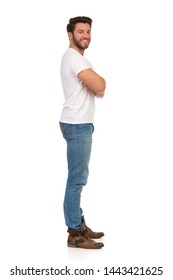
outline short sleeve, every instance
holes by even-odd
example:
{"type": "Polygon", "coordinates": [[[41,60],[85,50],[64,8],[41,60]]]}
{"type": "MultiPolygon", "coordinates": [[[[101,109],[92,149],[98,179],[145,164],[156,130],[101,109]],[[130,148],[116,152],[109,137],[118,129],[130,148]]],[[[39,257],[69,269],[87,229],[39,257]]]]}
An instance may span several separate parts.
{"type": "Polygon", "coordinates": [[[79,54],[72,54],[69,58],[69,62],[71,70],[76,76],[82,71],[89,68],[92,68],[92,66],[90,62],[83,56],[79,54]]]}

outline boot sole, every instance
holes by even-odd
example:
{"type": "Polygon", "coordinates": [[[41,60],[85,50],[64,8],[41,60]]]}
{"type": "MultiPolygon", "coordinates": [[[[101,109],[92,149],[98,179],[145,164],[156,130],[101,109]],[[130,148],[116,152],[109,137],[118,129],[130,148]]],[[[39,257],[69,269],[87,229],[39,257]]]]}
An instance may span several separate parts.
{"type": "Polygon", "coordinates": [[[87,247],[77,246],[73,244],[67,244],[68,247],[72,248],[76,248],[89,249],[100,249],[105,246],[104,245],[103,243],[100,247],[100,245],[95,247],[87,247]]]}

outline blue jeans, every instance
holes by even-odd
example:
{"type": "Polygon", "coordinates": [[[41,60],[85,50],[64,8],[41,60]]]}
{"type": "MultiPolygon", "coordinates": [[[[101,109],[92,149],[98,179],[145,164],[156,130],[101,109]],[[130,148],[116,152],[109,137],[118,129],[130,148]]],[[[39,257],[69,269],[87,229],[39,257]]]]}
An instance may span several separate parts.
{"type": "Polygon", "coordinates": [[[89,171],[88,169],[90,158],[92,143],[92,134],[94,130],[94,126],[92,123],[82,124],[72,124],[64,123],[60,122],[60,126],[63,136],[67,143],[67,153],[68,171],[68,175],[64,199],[64,212],[65,222],[68,227],[74,229],[79,229],[81,226],[81,219],[83,212],[80,203],[81,197],[81,193],[83,188],[87,183],[89,171]]]}

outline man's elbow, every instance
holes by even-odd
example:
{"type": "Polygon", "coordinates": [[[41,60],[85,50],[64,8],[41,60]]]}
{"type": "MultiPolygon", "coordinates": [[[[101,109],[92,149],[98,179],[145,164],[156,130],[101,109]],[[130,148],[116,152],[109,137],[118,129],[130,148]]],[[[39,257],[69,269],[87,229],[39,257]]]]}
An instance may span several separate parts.
{"type": "Polygon", "coordinates": [[[101,93],[105,92],[106,86],[106,82],[103,77],[102,79],[101,77],[101,80],[98,86],[96,91],[99,93],[100,92],[101,93]]]}
{"type": "Polygon", "coordinates": [[[99,98],[103,98],[105,93],[106,87],[106,81],[104,79],[103,77],[99,87],[97,92],[96,92],[95,96],[99,98]]]}
{"type": "Polygon", "coordinates": [[[106,92],[95,92],[95,96],[98,98],[103,98],[105,93],[106,92]]]}

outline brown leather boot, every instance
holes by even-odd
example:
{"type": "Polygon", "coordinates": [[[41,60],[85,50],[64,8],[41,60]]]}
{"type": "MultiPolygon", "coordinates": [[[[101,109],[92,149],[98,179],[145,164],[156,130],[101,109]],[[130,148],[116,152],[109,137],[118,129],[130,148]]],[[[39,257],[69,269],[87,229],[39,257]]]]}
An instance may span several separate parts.
{"type": "Polygon", "coordinates": [[[68,230],[67,230],[69,234],[67,242],[68,247],[80,248],[89,249],[99,249],[103,247],[105,245],[101,242],[95,242],[95,241],[90,239],[86,234],[86,231],[83,226],[82,228],[78,230],[74,229],[68,228],[68,230]]]}
{"type": "Polygon", "coordinates": [[[83,215],[82,217],[82,224],[84,227],[86,231],[87,236],[90,238],[95,239],[100,238],[104,236],[104,233],[102,232],[95,232],[90,229],[86,224],[84,217],[83,215]]]}

